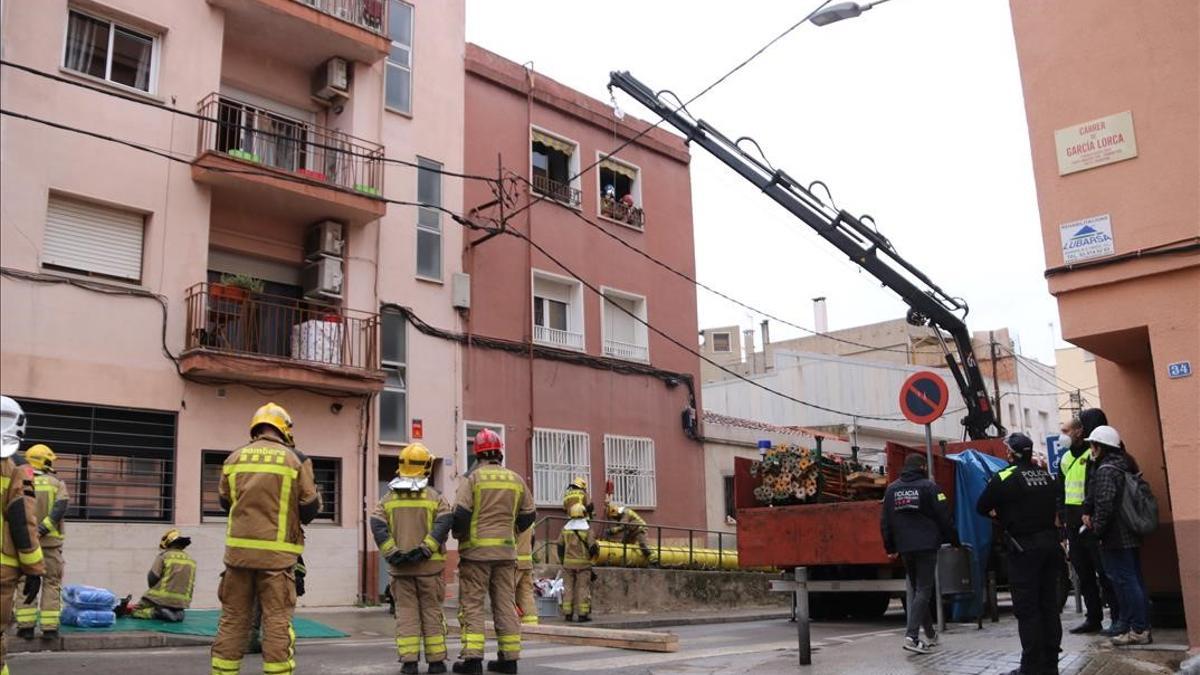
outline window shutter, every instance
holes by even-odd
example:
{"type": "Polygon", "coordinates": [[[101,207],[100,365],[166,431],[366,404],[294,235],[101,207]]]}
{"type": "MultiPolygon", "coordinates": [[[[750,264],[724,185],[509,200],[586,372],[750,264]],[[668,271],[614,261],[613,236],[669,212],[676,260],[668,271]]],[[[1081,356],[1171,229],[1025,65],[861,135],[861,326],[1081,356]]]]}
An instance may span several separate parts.
{"type": "Polygon", "coordinates": [[[141,279],[144,215],[59,196],[51,196],[48,207],[42,257],[42,264],[136,281],[141,279]]]}

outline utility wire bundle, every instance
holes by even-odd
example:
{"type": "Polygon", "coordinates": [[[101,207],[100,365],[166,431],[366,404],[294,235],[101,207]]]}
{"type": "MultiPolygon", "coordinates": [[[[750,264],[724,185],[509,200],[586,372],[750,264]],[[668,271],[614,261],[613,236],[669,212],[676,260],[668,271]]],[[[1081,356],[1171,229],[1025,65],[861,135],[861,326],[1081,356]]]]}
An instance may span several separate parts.
{"type": "Polygon", "coordinates": [[[751,465],[751,475],[760,481],[753,493],[760,504],[777,506],[824,502],[848,501],[880,498],[886,486],[886,480],[865,465],[837,456],[826,456],[817,451],[794,445],[772,446],[760,460],[751,465]]]}

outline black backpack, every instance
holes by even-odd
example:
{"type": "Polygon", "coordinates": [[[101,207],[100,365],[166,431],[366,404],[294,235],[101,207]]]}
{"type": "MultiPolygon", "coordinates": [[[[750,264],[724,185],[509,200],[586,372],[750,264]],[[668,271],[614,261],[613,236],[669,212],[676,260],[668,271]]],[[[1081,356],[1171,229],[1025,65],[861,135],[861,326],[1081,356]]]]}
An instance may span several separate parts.
{"type": "Polygon", "coordinates": [[[1147,482],[1142,478],[1142,474],[1125,471],[1111,464],[1106,464],[1099,467],[1101,469],[1110,469],[1123,472],[1123,483],[1120,497],[1119,512],[1120,519],[1131,531],[1140,536],[1146,536],[1154,531],[1158,524],[1158,504],[1147,482]]]}

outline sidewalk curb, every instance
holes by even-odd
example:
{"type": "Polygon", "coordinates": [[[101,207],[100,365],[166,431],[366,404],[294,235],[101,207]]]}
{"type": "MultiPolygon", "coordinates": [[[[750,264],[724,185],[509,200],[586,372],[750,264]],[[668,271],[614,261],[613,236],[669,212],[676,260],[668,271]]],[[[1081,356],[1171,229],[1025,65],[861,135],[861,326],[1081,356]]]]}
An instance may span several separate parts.
{"type": "Polygon", "coordinates": [[[161,633],[149,631],[137,631],[133,632],[64,635],[53,641],[39,640],[6,639],[9,653],[27,653],[57,651],[72,652],[102,650],[123,650],[202,646],[210,645],[214,641],[210,637],[161,633]]]}
{"type": "MultiPolygon", "coordinates": [[[[657,619],[650,618],[644,619],[621,620],[609,622],[599,618],[591,624],[598,628],[627,629],[641,629],[680,626],[692,626],[764,621],[791,618],[791,611],[786,611],[765,611],[761,613],[737,615],[704,615],[692,617],[680,616],[657,619]]],[[[550,624],[556,624],[560,622],[546,622],[550,624]]]]}

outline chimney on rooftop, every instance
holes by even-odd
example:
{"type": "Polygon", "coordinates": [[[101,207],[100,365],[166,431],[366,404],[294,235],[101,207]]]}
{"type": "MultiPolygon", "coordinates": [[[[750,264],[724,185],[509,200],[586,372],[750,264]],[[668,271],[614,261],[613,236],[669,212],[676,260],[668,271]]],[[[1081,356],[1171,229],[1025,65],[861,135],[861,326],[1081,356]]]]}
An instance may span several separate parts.
{"type": "Polygon", "coordinates": [[[771,370],[773,366],[773,362],[769,329],[769,321],[765,319],[761,321],[760,328],[763,346],[763,371],[767,372],[771,370]]]}
{"type": "Polygon", "coordinates": [[[745,361],[748,372],[752,373],[756,372],[755,363],[755,346],[754,333],[753,329],[747,329],[743,331],[743,338],[745,354],[745,361]]]}
{"type": "Polygon", "coordinates": [[[823,296],[814,298],[813,299],[814,323],[815,332],[822,333],[828,332],[828,322],[826,302],[826,298],[823,296]]]}

